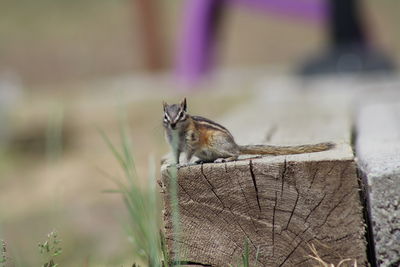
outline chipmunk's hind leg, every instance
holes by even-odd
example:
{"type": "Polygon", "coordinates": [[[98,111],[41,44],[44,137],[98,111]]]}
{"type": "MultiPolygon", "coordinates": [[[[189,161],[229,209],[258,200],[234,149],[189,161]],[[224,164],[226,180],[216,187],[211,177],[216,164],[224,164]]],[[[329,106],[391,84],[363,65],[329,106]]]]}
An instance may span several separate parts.
{"type": "Polygon", "coordinates": [[[222,136],[218,136],[218,137],[214,139],[213,150],[213,154],[214,158],[213,162],[217,163],[233,161],[237,160],[237,159],[240,154],[240,150],[239,148],[230,135],[228,136],[224,135],[222,136]]]}
{"type": "Polygon", "coordinates": [[[214,163],[218,163],[229,162],[237,160],[238,156],[230,156],[232,157],[223,158],[219,158],[215,160],[214,159],[214,163]]]}
{"type": "Polygon", "coordinates": [[[213,161],[207,160],[198,159],[200,160],[197,160],[193,163],[197,164],[210,163],[214,162],[213,161]]]}
{"type": "Polygon", "coordinates": [[[204,163],[218,163],[232,161],[236,160],[238,157],[238,155],[237,154],[225,151],[208,151],[208,153],[198,154],[199,160],[196,161],[197,164],[204,163]]]}

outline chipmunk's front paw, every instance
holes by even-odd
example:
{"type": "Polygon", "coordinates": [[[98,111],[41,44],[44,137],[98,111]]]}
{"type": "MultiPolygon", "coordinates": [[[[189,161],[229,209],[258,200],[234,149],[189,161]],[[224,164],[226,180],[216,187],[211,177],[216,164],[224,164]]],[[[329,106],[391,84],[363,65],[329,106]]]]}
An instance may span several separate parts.
{"type": "Polygon", "coordinates": [[[189,163],[180,163],[175,166],[179,169],[180,168],[186,167],[190,165],[189,163]]]}
{"type": "Polygon", "coordinates": [[[172,167],[176,168],[180,168],[180,164],[178,163],[179,164],[175,163],[170,163],[166,164],[167,169],[168,168],[172,168],[172,167]]]}
{"type": "Polygon", "coordinates": [[[193,163],[181,163],[175,164],[177,163],[170,163],[172,164],[168,164],[167,167],[168,168],[172,167],[176,167],[177,169],[193,165],[196,165],[193,163]]]}

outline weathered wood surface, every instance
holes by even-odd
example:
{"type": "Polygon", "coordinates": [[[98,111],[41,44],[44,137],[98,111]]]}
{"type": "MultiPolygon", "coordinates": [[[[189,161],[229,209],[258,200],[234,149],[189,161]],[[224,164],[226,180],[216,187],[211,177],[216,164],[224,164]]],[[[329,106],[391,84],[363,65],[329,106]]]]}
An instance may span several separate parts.
{"type": "MultiPolygon", "coordinates": [[[[350,143],[351,133],[351,123],[347,100],[341,94],[329,93],[320,94],[299,90],[286,91],[285,87],[266,91],[259,96],[256,102],[232,112],[230,117],[218,121],[231,130],[239,143],[271,143],[276,144],[309,143],[324,141],[333,141],[337,143],[336,148],[330,151],[307,154],[246,159],[234,162],[215,164],[206,164],[184,167],[178,170],[180,220],[182,233],[177,242],[182,245],[181,259],[197,263],[219,266],[238,263],[246,240],[250,241],[251,262],[254,262],[257,249],[259,247],[258,266],[310,266],[316,263],[308,256],[312,254],[309,246],[314,245],[322,258],[328,262],[336,264],[341,260],[347,258],[357,259],[358,266],[367,266],[364,222],[362,216],[356,167],[350,143]]],[[[165,213],[164,217],[167,242],[172,255],[174,237],[172,227],[169,189],[171,181],[167,167],[162,166],[162,179],[164,190],[165,213]]]]}
{"type": "Polygon", "coordinates": [[[368,105],[360,109],[357,121],[357,151],[358,163],[362,172],[365,182],[368,199],[370,219],[373,232],[377,262],[381,266],[400,266],[400,102],[397,103],[368,105]]]}

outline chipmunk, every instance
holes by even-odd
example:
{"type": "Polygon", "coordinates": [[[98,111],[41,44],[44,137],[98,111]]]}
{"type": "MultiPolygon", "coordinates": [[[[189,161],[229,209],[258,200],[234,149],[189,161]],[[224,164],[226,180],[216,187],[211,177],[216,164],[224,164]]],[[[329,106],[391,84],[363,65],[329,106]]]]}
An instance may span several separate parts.
{"type": "Polygon", "coordinates": [[[163,101],[164,116],[163,123],[167,139],[172,149],[176,164],[179,164],[179,159],[182,152],[186,153],[186,160],[188,164],[194,155],[199,159],[196,163],[219,162],[234,161],[241,155],[282,155],[318,152],[328,150],[335,146],[329,142],[313,144],[292,146],[253,145],[238,145],[235,141],[233,136],[224,126],[205,118],[198,116],[192,116],[187,113],[187,105],[186,98],[179,104],[175,104],[169,105],[163,101]]]}

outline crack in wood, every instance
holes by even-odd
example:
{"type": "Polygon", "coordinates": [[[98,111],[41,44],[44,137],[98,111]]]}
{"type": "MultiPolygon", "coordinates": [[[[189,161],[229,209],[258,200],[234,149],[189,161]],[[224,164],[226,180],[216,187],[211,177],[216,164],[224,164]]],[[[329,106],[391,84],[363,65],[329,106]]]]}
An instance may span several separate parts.
{"type": "MultiPolygon", "coordinates": [[[[337,165],[334,161],[332,164],[332,165],[325,175],[323,176],[324,180],[323,185],[324,183],[324,186],[322,190],[323,191],[325,191],[326,185],[326,177],[331,174],[331,173],[333,170],[337,165]]],[[[309,189],[311,188],[315,181],[316,176],[319,170],[318,166],[317,166],[314,173],[310,184],[309,189]]]]}
{"type": "MultiPolygon", "coordinates": [[[[235,212],[230,209],[225,207],[223,208],[217,207],[213,205],[208,204],[199,202],[194,199],[188,193],[188,195],[193,202],[198,204],[198,205],[207,207],[209,209],[218,216],[223,212],[225,211],[229,211],[234,217],[239,217],[247,220],[252,222],[255,228],[254,222],[254,220],[252,217],[238,213],[235,212]],[[216,209],[220,213],[215,213],[216,209]]],[[[238,225],[240,229],[250,241],[251,243],[252,241],[248,236],[246,232],[242,227],[239,222],[235,221],[237,225],[238,225]]],[[[264,221],[260,220],[256,220],[258,223],[266,225],[267,227],[271,227],[271,225],[264,221]]],[[[230,241],[236,245],[236,247],[242,247],[233,240],[226,236],[230,241]]],[[[228,222],[223,216],[222,218],[227,224],[231,224],[231,222],[228,222]]],[[[184,205],[179,205],[183,208],[184,208],[184,205]]],[[[254,244],[252,243],[255,248],[256,248],[254,244]]]]}
{"type": "Polygon", "coordinates": [[[291,221],[293,215],[297,206],[298,201],[299,199],[299,195],[300,195],[296,187],[296,191],[297,195],[296,200],[293,207],[289,218],[286,226],[284,229],[285,230],[287,230],[291,221]]]}
{"type": "Polygon", "coordinates": [[[281,177],[281,192],[280,196],[282,199],[284,187],[284,179],[287,173],[286,174],[287,170],[287,161],[285,156],[284,160],[282,172],[281,177]]]}
{"type": "MultiPolygon", "coordinates": [[[[311,258],[307,258],[303,260],[296,263],[295,266],[298,266],[308,261],[314,260],[311,258]]],[[[309,263],[307,266],[311,266],[309,263]]]]}
{"type": "Polygon", "coordinates": [[[286,256],[284,260],[279,266],[279,267],[283,266],[283,265],[291,256],[303,242],[303,240],[299,242],[290,253],[286,256]]]}
{"type": "Polygon", "coordinates": [[[311,228],[311,225],[308,225],[304,230],[299,232],[300,233],[295,234],[295,237],[290,241],[293,242],[296,238],[300,237],[301,240],[305,240],[299,235],[302,235],[311,228]]]}
{"type": "Polygon", "coordinates": [[[312,177],[311,182],[309,186],[309,188],[310,190],[313,185],[317,174],[319,170],[319,169],[320,168],[316,167],[312,177]]]}
{"type": "Polygon", "coordinates": [[[238,247],[237,247],[232,251],[231,256],[233,256],[236,252],[238,247]]]}
{"type": "Polygon", "coordinates": [[[351,164],[346,164],[346,165],[342,171],[341,170],[339,184],[332,193],[332,195],[334,195],[338,192],[340,188],[342,188],[344,177],[345,172],[346,172],[350,165],[351,164]]]}
{"type": "MultiPolygon", "coordinates": [[[[242,194],[244,198],[248,208],[248,210],[251,210],[251,207],[248,200],[246,195],[244,191],[241,183],[239,179],[237,179],[237,184],[238,184],[242,194]]],[[[255,230],[256,233],[258,233],[257,227],[255,225],[252,217],[250,215],[251,221],[255,230]]],[[[233,182],[233,180],[230,175],[228,175],[229,179],[233,182]]],[[[232,206],[230,207],[229,208],[230,211],[232,206]]]]}
{"type": "Polygon", "coordinates": [[[272,224],[272,239],[273,251],[272,255],[274,256],[275,248],[275,214],[277,203],[277,191],[275,191],[275,201],[273,209],[272,224]]]}
{"type": "MultiPolygon", "coordinates": [[[[254,230],[254,232],[258,233],[257,230],[257,229],[254,223],[254,219],[250,216],[247,216],[247,220],[250,220],[253,226],[254,230]]],[[[237,224],[241,229],[248,239],[249,239],[249,238],[239,222],[235,221],[237,224]]],[[[228,207],[229,212],[235,217],[236,213],[235,213],[229,208],[228,207]]],[[[255,246],[252,241],[253,240],[250,240],[253,245],[255,246]]],[[[259,219],[258,221],[260,222],[259,219]]],[[[228,221],[227,223],[229,223],[228,221]]]]}
{"type": "Polygon", "coordinates": [[[186,191],[186,190],[181,184],[179,181],[179,179],[177,182],[179,186],[187,196],[191,199],[192,199],[192,198],[188,191],[186,191]]]}
{"type": "MultiPolygon", "coordinates": [[[[352,220],[351,220],[345,224],[340,224],[343,226],[348,226],[354,223],[355,223],[356,220],[354,219],[352,220]]],[[[353,213],[352,215],[354,216],[353,213]]]]}
{"type": "MultiPolygon", "coordinates": [[[[210,210],[218,217],[224,210],[225,212],[225,208],[221,208],[213,206],[208,204],[202,203],[194,199],[184,187],[178,182],[178,184],[187,195],[192,202],[206,207],[210,210]],[[215,210],[219,210],[216,214],[216,211],[215,210]]],[[[201,218],[197,216],[195,216],[196,219],[197,217],[199,221],[206,219],[207,220],[211,223],[213,223],[212,221],[207,218],[201,218]]],[[[232,242],[237,246],[235,247],[240,247],[235,241],[228,237],[229,236],[223,235],[225,236],[232,242]]],[[[184,207],[184,202],[182,202],[179,206],[183,209],[187,211],[189,210],[184,207]]],[[[222,219],[226,222],[224,223],[231,224],[226,219],[222,217],[222,219]]],[[[251,220],[253,219],[251,218],[250,218],[251,220]]]]}
{"type": "MultiPolygon", "coordinates": [[[[210,223],[212,223],[212,221],[208,218],[201,217],[197,216],[192,216],[201,222],[208,221],[210,223]]],[[[191,210],[181,205],[180,208],[183,208],[181,209],[189,214],[191,211],[191,210]]],[[[203,225],[194,221],[191,221],[191,223],[196,225],[197,226],[201,227],[203,225]]]]}
{"type": "MultiPolygon", "coordinates": [[[[235,220],[234,220],[235,222],[239,227],[246,237],[251,243],[254,247],[256,250],[256,247],[252,240],[253,239],[250,239],[247,233],[243,228],[239,222],[235,220]]],[[[236,214],[230,209],[228,209],[230,213],[234,216],[235,219],[237,215],[238,214],[236,214]]],[[[254,225],[253,218],[250,217],[246,218],[252,222],[254,227],[255,227],[254,225]]]]}
{"type": "Polygon", "coordinates": [[[289,236],[293,235],[294,236],[296,237],[292,238],[290,242],[294,242],[293,241],[297,236],[297,234],[295,232],[288,228],[288,229],[283,230],[281,233],[281,235],[283,231],[289,236]],[[290,234],[292,235],[289,235],[290,234]]]}
{"type": "MultiPolygon", "coordinates": [[[[253,240],[249,238],[248,234],[247,233],[243,228],[239,222],[235,220],[234,220],[236,224],[237,224],[244,234],[246,236],[247,240],[249,240],[251,244],[252,244],[255,249],[257,249],[257,248],[253,242],[253,240]]],[[[232,214],[233,215],[234,215],[233,211],[229,210],[232,214]]]]}
{"type": "Polygon", "coordinates": [[[318,203],[312,208],[307,216],[306,216],[305,221],[306,223],[308,219],[313,212],[320,206],[322,202],[325,198],[327,194],[325,193],[318,203]]]}
{"type": "Polygon", "coordinates": [[[327,184],[326,182],[327,176],[329,176],[334,169],[337,166],[334,161],[332,164],[332,166],[329,170],[324,176],[323,179],[324,179],[323,186],[324,184],[322,191],[324,191],[325,193],[327,184]]]}
{"type": "Polygon", "coordinates": [[[215,196],[219,201],[222,205],[222,207],[225,207],[224,203],[222,201],[218,195],[216,194],[215,189],[211,182],[208,179],[204,172],[203,165],[203,164],[202,162],[200,169],[202,176],[207,182],[209,185],[211,190],[215,196]]]}
{"type": "MultiPolygon", "coordinates": [[[[217,207],[213,205],[208,204],[199,202],[194,199],[187,193],[191,200],[196,203],[202,206],[204,206],[210,209],[214,214],[217,209],[219,212],[217,216],[221,213],[225,211],[229,211],[233,216],[234,218],[239,217],[243,218],[252,222],[252,223],[255,228],[254,222],[254,218],[251,217],[246,215],[240,214],[236,212],[233,212],[231,209],[224,206],[223,208],[217,207]]],[[[244,234],[254,247],[256,250],[257,248],[253,242],[249,237],[247,233],[243,228],[239,222],[235,220],[236,223],[244,234]]],[[[259,224],[264,224],[270,227],[266,222],[260,220],[256,220],[259,224]]],[[[239,245],[234,241],[229,238],[227,238],[237,246],[235,247],[242,247],[239,245]]],[[[227,220],[223,216],[222,219],[228,224],[232,223],[227,221],[225,221],[227,220]]],[[[202,173],[206,180],[207,179],[203,172],[202,173]]],[[[187,192],[185,189],[183,190],[187,192]]],[[[183,188],[181,185],[180,186],[183,188]]]]}
{"type": "Polygon", "coordinates": [[[315,229],[319,229],[320,228],[324,225],[325,225],[325,224],[332,213],[341,203],[342,205],[343,200],[354,192],[351,191],[346,194],[345,194],[340,198],[339,202],[334,205],[332,209],[330,209],[325,218],[323,223],[315,227],[315,229]]]}
{"type": "Polygon", "coordinates": [[[317,239],[319,241],[323,241],[332,243],[335,242],[339,242],[345,239],[353,237],[358,234],[359,234],[358,230],[357,232],[353,232],[337,238],[332,238],[328,236],[326,236],[322,238],[316,238],[318,237],[314,238],[317,239]],[[329,239],[328,241],[324,241],[328,239],[329,239]]]}
{"type": "Polygon", "coordinates": [[[261,213],[261,205],[260,205],[258,189],[255,175],[253,169],[253,164],[251,159],[249,162],[250,172],[252,179],[256,194],[256,198],[259,210],[261,213]]]}
{"type": "MultiPolygon", "coordinates": [[[[191,200],[192,201],[197,204],[201,206],[205,206],[207,208],[217,216],[217,218],[220,218],[219,215],[226,210],[223,208],[215,207],[215,206],[204,203],[202,203],[196,200],[180,185],[181,187],[187,194],[191,200]],[[214,211],[216,210],[220,210],[218,212],[214,211]]],[[[229,240],[233,243],[234,243],[236,247],[241,247],[240,245],[235,242],[237,241],[235,241],[228,236],[224,234],[227,238],[229,240]]],[[[195,216],[196,219],[197,217],[199,221],[204,220],[206,220],[210,222],[211,223],[213,223],[213,221],[212,221],[207,218],[201,218],[197,216],[195,216]]],[[[183,203],[179,206],[183,209],[187,211],[189,210],[184,207],[184,203],[183,203]]],[[[223,216],[222,219],[225,223],[230,224],[223,216]]],[[[192,216],[194,216],[193,213],[192,216]]],[[[251,218],[250,218],[251,220],[253,219],[251,218]]]]}

